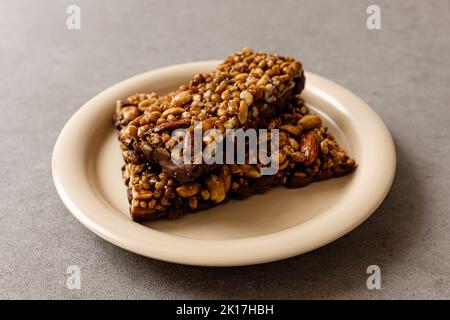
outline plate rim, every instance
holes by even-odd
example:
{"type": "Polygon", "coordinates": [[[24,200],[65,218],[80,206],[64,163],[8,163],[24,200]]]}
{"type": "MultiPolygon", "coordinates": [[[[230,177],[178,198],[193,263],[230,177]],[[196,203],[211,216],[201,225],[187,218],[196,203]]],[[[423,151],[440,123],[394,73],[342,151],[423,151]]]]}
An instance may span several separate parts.
{"type": "Polygon", "coordinates": [[[390,133],[384,122],[374,110],[360,98],[347,89],[325,78],[310,72],[306,72],[306,76],[309,80],[305,83],[310,90],[321,90],[308,85],[310,79],[321,82],[334,91],[334,95],[329,93],[330,99],[334,99],[337,92],[346,97],[371,116],[374,125],[385,143],[384,157],[389,165],[383,175],[383,190],[378,190],[377,196],[373,198],[364,213],[356,214],[351,222],[336,228],[332,231],[316,234],[317,225],[322,225],[330,230],[334,227],[331,222],[324,220],[325,216],[321,214],[306,222],[287,229],[268,234],[244,238],[220,240],[207,240],[187,238],[161,232],[131,221],[127,223],[126,230],[131,231],[129,223],[134,226],[136,236],[132,239],[122,236],[125,234],[109,223],[99,223],[94,214],[84,212],[75,202],[67,190],[67,182],[60,175],[60,162],[63,157],[63,145],[70,129],[89,107],[93,105],[102,98],[124,86],[129,86],[151,76],[173,75],[186,69],[194,70],[216,65],[221,61],[217,60],[208,60],[174,65],[145,72],[126,79],[104,90],[89,100],[74,113],[64,126],[57,138],[52,156],[52,176],[58,194],[71,214],[90,230],[102,238],[126,250],[148,257],[169,262],[192,265],[211,266],[235,266],[259,264],[279,260],[308,252],[336,240],[349,232],[365,221],[380,205],[388,194],[394,180],[396,168],[396,155],[394,142],[390,133]],[[146,239],[146,246],[135,241],[140,237],[151,234],[158,237],[146,239]],[[309,234],[313,237],[305,243],[295,243],[309,234]],[[251,254],[236,254],[235,246],[240,246],[241,250],[251,254]],[[180,246],[175,251],[165,241],[180,246]],[[275,250],[270,250],[275,244],[282,247],[275,250]],[[150,245],[160,244],[163,248],[156,248],[150,245]],[[299,238],[299,233],[304,236],[299,238]]]}

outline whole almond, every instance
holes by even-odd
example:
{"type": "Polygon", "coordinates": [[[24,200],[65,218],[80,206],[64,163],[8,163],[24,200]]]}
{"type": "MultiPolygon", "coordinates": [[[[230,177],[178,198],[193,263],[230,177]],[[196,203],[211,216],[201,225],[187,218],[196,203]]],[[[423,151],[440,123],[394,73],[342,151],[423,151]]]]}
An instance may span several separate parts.
{"type": "Polygon", "coordinates": [[[320,144],[317,134],[313,131],[309,131],[309,132],[305,134],[302,138],[300,142],[300,150],[304,155],[305,156],[304,165],[308,167],[310,166],[315,162],[318,157],[319,152],[320,144]]]}
{"type": "Polygon", "coordinates": [[[152,132],[157,133],[164,131],[172,131],[179,128],[186,127],[190,123],[186,121],[172,121],[170,122],[166,122],[156,126],[152,129],[152,132]]]}

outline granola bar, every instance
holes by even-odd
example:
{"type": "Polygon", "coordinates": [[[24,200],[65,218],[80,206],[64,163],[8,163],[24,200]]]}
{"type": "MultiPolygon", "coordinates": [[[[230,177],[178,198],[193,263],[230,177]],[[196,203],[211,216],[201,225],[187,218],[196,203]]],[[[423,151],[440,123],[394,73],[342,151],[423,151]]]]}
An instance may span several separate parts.
{"type": "Polygon", "coordinates": [[[221,165],[193,181],[181,182],[171,177],[160,167],[150,164],[133,149],[127,149],[123,152],[126,163],[123,170],[125,183],[127,183],[131,217],[135,220],[169,218],[175,218],[187,213],[195,212],[209,208],[225,202],[232,198],[246,198],[255,193],[262,193],[273,187],[282,185],[289,188],[303,187],[312,182],[346,174],[354,170],[356,166],[355,161],[347,156],[345,152],[323,124],[320,117],[309,112],[302,100],[297,94],[287,105],[284,113],[269,122],[268,129],[280,129],[279,141],[280,145],[278,154],[273,154],[280,165],[278,173],[272,176],[261,176],[261,164],[221,165]]]}
{"type": "Polygon", "coordinates": [[[301,92],[304,86],[304,77],[301,63],[292,58],[266,54],[262,52],[254,52],[249,49],[243,49],[229,57],[212,72],[207,74],[198,74],[186,85],[181,86],[178,90],[162,97],[154,93],[136,95],[124,101],[118,102],[115,119],[116,127],[121,128],[120,139],[123,149],[133,149],[147,161],[162,168],[172,178],[181,182],[193,181],[217,167],[216,165],[198,164],[175,164],[170,157],[171,152],[177,141],[168,134],[175,129],[182,128],[192,131],[196,122],[200,121],[203,130],[214,128],[223,133],[226,129],[245,128],[266,128],[272,118],[280,114],[293,94],[301,92]]]}

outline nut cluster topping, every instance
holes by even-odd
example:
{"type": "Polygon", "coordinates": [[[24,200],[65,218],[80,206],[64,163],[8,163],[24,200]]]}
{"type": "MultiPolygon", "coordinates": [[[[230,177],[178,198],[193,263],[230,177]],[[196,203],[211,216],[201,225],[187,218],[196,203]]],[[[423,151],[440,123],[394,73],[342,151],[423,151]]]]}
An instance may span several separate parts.
{"type": "Polygon", "coordinates": [[[282,185],[290,188],[297,187],[303,187],[311,182],[345,174],[352,171],[355,167],[355,161],[347,156],[320,120],[320,126],[301,126],[302,119],[317,119],[317,115],[310,114],[302,100],[297,97],[289,102],[285,113],[273,119],[272,129],[280,129],[280,148],[278,154],[272,154],[277,160],[279,164],[279,172],[274,176],[261,176],[262,164],[242,164],[222,165],[195,181],[182,183],[172,178],[159,168],[143,162],[135,162],[136,156],[132,150],[125,151],[124,156],[127,163],[124,169],[124,177],[130,190],[131,214],[136,219],[154,219],[164,217],[174,218],[186,213],[205,209],[222,203],[231,198],[245,198],[254,193],[263,192],[272,187],[282,185]]]}
{"type": "Polygon", "coordinates": [[[300,63],[291,58],[275,56],[244,49],[228,58],[211,73],[197,75],[187,84],[182,86],[176,91],[164,96],[153,93],[136,94],[117,103],[114,122],[120,132],[119,139],[125,162],[123,177],[129,191],[130,211],[134,220],[144,219],[173,218],[189,212],[196,212],[225,202],[232,198],[245,198],[255,193],[264,192],[272,187],[282,185],[289,188],[302,187],[312,182],[346,174],[354,170],[356,164],[330,134],[319,116],[311,113],[300,96],[304,83],[302,67],[300,63]],[[199,171],[194,165],[184,168],[170,166],[165,167],[160,163],[167,163],[167,155],[175,144],[170,135],[173,130],[180,128],[191,129],[195,121],[202,121],[203,130],[215,128],[222,132],[226,129],[252,127],[259,127],[279,130],[279,150],[269,156],[279,164],[279,171],[273,176],[262,176],[262,163],[216,165],[196,176],[199,171]]]}

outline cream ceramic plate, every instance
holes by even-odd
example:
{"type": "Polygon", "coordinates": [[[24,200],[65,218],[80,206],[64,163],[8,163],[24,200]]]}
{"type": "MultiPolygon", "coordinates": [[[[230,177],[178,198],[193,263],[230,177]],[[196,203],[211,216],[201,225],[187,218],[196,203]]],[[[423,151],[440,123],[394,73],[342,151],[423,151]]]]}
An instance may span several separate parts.
{"type": "Polygon", "coordinates": [[[83,224],[98,235],[120,247],[145,256],[167,261],[192,265],[223,266],[256,264],[285,258],[304,253],[324,245],[351,231],[371,215],[384,199],[394,178],[396,163],[395,149],[391,136],[383,122],[368,105],[352,93],[330,81],[311,73],[306,74],[306,87],[303,95],[307,104],[314,110],[322,115],[330,129],[359,165],[355,172],[345,177],[315,183],[303,189],[276,188],[265,194],[254,196],[244,201],[232,201],[207,211],[173,220],[141,224],[132,221],[129,216],[126,189],[122,182],[120,169],[122,160],[111,119],[116,100],[137,92],[155,91],[165,93],[188,81],[196,73],[212,70],[220,61],[207,61],[178,65],[149,72],[130,78],[102,92],[80,108],[64,127],[55,145],[52,162],[52,172],[57,191],[70,212],[83,224]]]}

